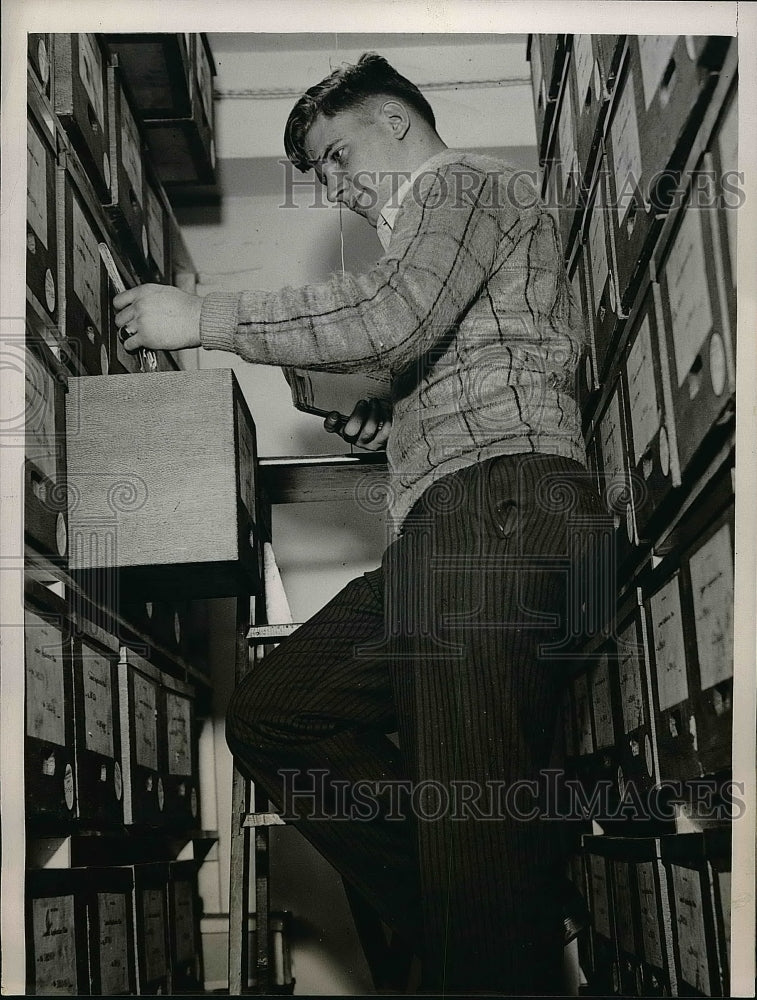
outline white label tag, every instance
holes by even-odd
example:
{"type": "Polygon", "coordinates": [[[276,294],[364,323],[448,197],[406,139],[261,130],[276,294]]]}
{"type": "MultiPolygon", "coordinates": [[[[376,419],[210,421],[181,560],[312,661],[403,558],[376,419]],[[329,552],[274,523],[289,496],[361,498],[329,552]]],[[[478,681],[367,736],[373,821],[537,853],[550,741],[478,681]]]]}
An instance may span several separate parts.
{"type": "Polygon", "coordinates": [[[58,445],[55,417],[55,381],[52,375],[30,350],[26,347],[25,386],[25,407],[28,456],[53,483],[57,483],[58,445]]]}
{"type": "Polygon", "coordinates": [[[688,699],[688,683],[686,669],[686,659],[679,590],[678,576],[676,573],[650,600],[655,656],[658,694],[660,710],[664,711],[688,699]]]}
{"type": "Polygon", "coordinates": [[[111,680],[111,665],[109,661],[83,642],[81,656],[82,679],[87,749],[111,758],[114,756],[113,726],[113,702],[111,680]]]}
{"type": "Polygon", "coordinates": [[[34,948],[34,992],[38,995],[49,995],[60,994],[79,995],[76,964],[76,949],[74,917],[74,899],[72,895],[35,898],[31,901],[34,948]]]}
{"type": "Polygon", "coordinates": [[[609,939],[612,939],[610,916],[609,900],[608,896],[606,862],[605,858],[591,853],[588,857],[592,899],[593,903],[592,911],[595,929],[609,939]]]}
{"type": "Polygon", "coordinates": [[[619,680],[621,692],[624,733],[629,733],[637,730],[644,725],[644,715],[641,670],[641,666],[635,648],[637,644],[637,633],[634,625],[620,633],[618,640],[619,670],[619,680]]]}
{"type": "Polygon", "coordinates": [[[49,246],[48,217],[48,193],[47,176],[48,154],[46,148],[31,121],[27,121],[27,220],[46,250],[49,246]]]}
{"type": "Polygon", "coordinates": [[[644,957],[647,963],[659,969],[663,967],[663,953],[660,922],[661,918],[658,909],[658,895],[655,880],[654,864],[650,862],[642,862],[636,866],[637,884],[640,907],[642,939],[643,943],[644,957]]]}
{"type": "Polygon", "coordinates": [[[121,153],[123,165],[140,206],[143,206],[143,186],[141,148],[139,132],[123,91],[121,91],[120,100],[121,126],[121,153]]]}
{"type": "Polygon", "coordinates": [[[168,762],[169,774],[173,775],[188,776],[192,774],[191,735],[191,704],[189,699],[169,692],[166,695],[166,705],[168,736],[168,762]]]}
{"type": "Polygon", "coordinates": [[[592,672],[591,681],[591,686],[594,715],[596,749],[603,749],[614,745],[615,741],[612,713],[608,659],[607,654],[603,653],[592,672]]]}
{"type": "Polygon", "coordinates": [[[618,225],[622,224],[632,202],[634,189],[641,186],[642,174],[642,161],[634,94],[633,77],[630,69],[620,96],[611,129],[617,207],[618,225]]]}
{"type": "Polygon", "coordinates": [[[78,40],[79,62],[79,75],[93,107],[101,128],[104,132],[105,123],[104,106],[103,71],[101,54],[93,35],[82,33],[75,36],[78,40]]]}
{"type": "Polygon", "coordinates": [[[133,674],[134,696],[134,708],[135,716],[134,727],[135,755],[137,764],[155,771],[158,767],[157,738],[157,721],[156,716],[157,694],[156,685],[136,672],[133,674]]]}
{"type": "Polygon", "coordinates": [[[637,335],[629,352],[626,368],[629,389],[631,418],[633,437],[634,463],[638,463],[660,427],[660,417],[655,380],[651,333],[648,316],[645,314],[637,335]]]}
{"type": "Polygon", "coordinates": [[[699,664],[702,690],[705,690],[733,676],[733,652],[734,602],[733,569],[729,526],[725,523],[706,543],[691,556],[689,564],[691,579],[699,664]]]}
{"type": "MultiPolygon", "coordinates": [[[[586,105],[586,95],[591,83],[594,60],[592,41],[592,36],[585,34],[575,34],[573,38],[573,52],[572,57],[574,61],[577,89],[578,106],[577,111],[579,116],[583,113],[586,105]]],[[[593,95],[595,100],[601,95],[593,95]]]]}
{"type": "Polygon", "coordinates": [[[101,261],[98,248],[98,241],[79,204],[77,197],[72,193],[72,250],[73,290],[98,331],[102,331],[101,296],[101,261]]]}
{"type": "Polygon", "coordinates": [[[675,906],[675,924],[679,945],[682,979],[705,995],[711,995],[700,878],[698,870],[671,864],[671,873],[675,906]]]}
{"type": "Polygon", "coordinates": [[[639,35],[638,39],[639,57],[645,106],[645,110],[649,110],[655,95],[663,79],[666,69],[674,51],[678,37],[677,35],[639,35]]]}
{"type": "Polygon", "coordinates": [[[25,618],[26,731],[29,736],[61,746],[66,744],[65,723],[66,712],[64,690],[64,663],[63,638],[60,630],[27,609],[25,618]]]}
{"type": "Polygon", "coordinates": [[[103,893],[97,893],[98,907],[99,948],[101,988],[102,996],[123,995],[129,993],[128,959],[127,954],[127,925],[126,898],[123,893],[103,893]]]}
{"type": "Polygon", "coordinates": [[[708,268],[705,258],[700,209],[691,208],[685,211],[683,221],[665,266],[678,387],[683,385],[713,325],[713,318],[708,285],[708,268]]]}
{"type": "Polygon", "coordinates": [[[600,181],[590,219],[589,230],[589,249],[591,261],[594,297],[594,311],[597,312],[601,301],[602,295],[609,273],[609,266],[607,252],[604,192],[600,177],[600,181]]]}

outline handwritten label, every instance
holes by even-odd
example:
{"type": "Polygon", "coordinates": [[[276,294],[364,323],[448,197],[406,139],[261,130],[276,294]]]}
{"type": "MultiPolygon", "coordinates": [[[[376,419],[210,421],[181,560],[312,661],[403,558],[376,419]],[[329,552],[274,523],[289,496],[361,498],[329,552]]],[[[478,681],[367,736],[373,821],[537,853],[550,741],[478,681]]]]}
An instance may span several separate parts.
{"type": "Polygon", "coordinates": [[[618,225],[622,224],[633,200],[633,190],[641,185],[642,177],[642,161],[634,93],[633,75],[630,69],[620,96],[611,128],[611,137],[617,205],[618,225]]]}
{"type": "Polygon", "coordinates": [[[103,133],[105,126],[103,73],[102,60],[99,48],[93,35],[86,33],[82,33],[75,36],[78,40],[79,64],[79,74],[103,133]]]}
{"type": "Polygon", "coordinates": [[[110,662],[83,642],[82,647],[82,683],[86,736],[85,740],[87,749],[110,758],[114,757],[113,724],[113,704],[111,670],[110,662]]]}
{"type": "MultiPolygon", "coordinates": [[[[591,83],[594,59],[591,35],[583,34],[575,34],[573,38],[573,52],[572,57],[574,62],[578,103],[578,115],[582,114],[586,107],[586,97],[591,83]]],[[[593,95],[595,101],[600,95],[593,95]]]]}
{"type": "Polygon", "coordinates": [[[55,416],[55,381],[52,375],[27,347],[26,351],[25,380],[25,403],[27,446],[27,455],[53,483],[57,482],[58,474],[58,439],[55,416]]]}
{"type": "Polygon", "coordinates": [[[603,749],[614,745],[615,739],[612,712],[608,658],[604,652],[592,671],[591,684],[592,699],[594,712],[594,735],[597,749],[603,749]]]}
{"type": "Polygon", "coordinates": [[[176,957],[179,962],[185,963],[193,961],[196,952],[195,929],[194,898],[192,883],[185,879],[180,879],[173,882],[174,922],[174,930],[176,946],[176,957]]]}
{"type": "Polygon", "coordinates": [[[627,862],[619,861],[613,861],[613,866],[615,897],[615,923],[617,930],[618,941],[622,950],[629,954],[636,954],[637,949],[634,934],[631,896],[630,867],[627,862]]]}
{"type": "Polygon", "coordinates": [[[675,49],[678,36],[674,35],[639,35],[638,39],[639,57],[645,106],[645,110],[649,109],[662,82],[668,65],[675,49]]]}
{"type": "Polygon", "coordinates": [[[135,758],[137,764],[155,771],[158,767],[157,738],[157,689],[154,683],[135,672],[133,677],[135,758]]]}
{"type": "Polygon", "coordinates": [[[678,573],[650,598],[658,693],[660,710],[664,711],[688,699],[688,685],[686,669],[686,659],[681,611],[678,573]]]}
{"type": "Polygon", "coordinates": [[[592,913],[595,929],[608,939],[612,938],[610,918],[610,911],[608,894],[606,861],[604,857],[591,854],[588,856],[592,903],[592,913]]]}
{"type": "Polygon", "coordinates": [[[97,893],[100,971],[100,990],[103,996],[120,995],[129,993],[129,973],[127,947],[127,919],[126,898],[123,893],[97,893]]]}
{"type": "Polygon", "coordinates": [[[629,390],[633,439],[634,463],[638,463],[660,427],[660,415],[655,380],[651,333],[648,316],[645,314],[629,353],[626,368],[629,390]]]}
{"type": "Polygon", "coordinates": [[[29,736],[62,746],[66,743],[65,724],[64,675],[65,666],[64,662],[63,639],[60,629],[50,624],[32,612],[27,610],[25,616],[26,731],[29,736]]]}
{"type": "Polygon", "coordinates": [[[239,451],[238,461],[239,489],[241,498],[248,512],[254,517],[256,512],[255,497],[254,460],[254,450],[251,431],[239,402],[237,402],[236,412],[238,433],[239,451]]]}
{"type": "Polygon", "coordinates": [[[658,895],[655,877],[655,865],[651,862],[642,862],[636,866],[637,888],[640,907],[642,937],[644,957],[647,963],[658,968],[663,968],[663,948],[661,934],[661,920],[658,908],[658,895]]]}
{"type": "Polygon", "coordinates": [[[165,266],[164,217],[163,209],[157,196],[149,185],[147,191],[147,221],[148,243],[151,256],[162,272],[165,266]]]}
{"type": "Polygon", "coordinates": [[[699,871],[671,864],[671,873],[675,911],[675,925],[679,946],[682,979],[705,995],[711,995],[709,971],[707,956],[708,952],[705,931],[700,876],[699,871]]]}
{"type": "Polygon", "coordinates": [[[98,331],[102,331],[101,298],[101,261],[98,248],[98,241],[79,204],[77,197],[72,192],[72,254],[73,286],[74,292],[98,331]]]}
{"type": "Polygon", "coordinates": [[[59,995],[64,994],[77,995],[79,991],[76,966],[76,949],[74,919],[74,899],[72,894],[32,899],[32,917],[34,948],[34,992],[38,995],[59,995]]]}
{"type": "Polygon", "coordinates": [[[708,284],[708,268],[705,258],[700,209],[687,209],[684,214],[683,222],[671,249],[665,268],[673,338],[677,380],[678,387],[682,386],[713,326],[713,317],[708,284]]]}
{"type": "Polygon", "coordinates": [[[121,132],[121,152],[122,162],[139,205],[143,205],[143,187],[141,145],[140,137],[137,125],[128,105],[125,95],[122,90],[120,98],[121,132]]]}
{"type": "Polygon", "coordinates": [[[188,776],[192,774],[191,736],[191,704],[190,699],[168,692],[166,696],[167,729],[168,739],[168,765],[170,774],[188,776]]]}
{"type": "Polygon", "coordinates": [[[48,154],[45,146],[32,123],[28,119],[27,124],[27,221],[43,244],[46,249],[49,245],[48,214],[48,193],[47,176],[48,154]]]}
{"type": "Polygon", "coordinates": [[[570,88],[565,88],[563,95],[558,130],[558,137],[562,171],[562,190],[565,195],[571,171],[574,167],[575,149],[573,134],[573,115],[570,88]]]}
{"type": "MultiPolygon", "coordinates": [[[[738,97],[734,95],[722,124],[717,140],[720,152],[721,169],[724,174],[729,174],[731,186],[736,180],[732,173],[738,170],[738,97]]],[[[732,283],[736,288],[737,276],[737,212],[733,195],[728,195],[725,208],[732,283]]]]}
{"type": "Polygon", "coordinates": [[[733,676],[733,664],[734,592],[730,528],[725,523],[707,542],[691,556],[689,563],[690,570],[701,684],[703,691],[733,676]]]}
{"type": "Polygon", "coordinates": [[[587,676],[582,674],[576,677],[573,685],[574,707],[576,715],[576,732],[578,736],[578,751],[579,755],[591,754],[594,749],[591,722],[590,702],[587,676]]]}
{"type": "Polygon", "coordinates": [[[596,196],[590,219],[589,230],[589,249],[591,261],[594,298],[594,311],[597,312],[601,303],[602,296],[609,274],[609,266],[607,252],[604,190],[600,179],[596,196]]]}
{"type": "Polygon", "coordinates": [[[625,734],[635,731],[644,725],[644,715],[641,668],[637,651],[637,636],[636,629],[634,624],[620,633],[618,644],[619,668],[619,679],[621,694],[623,721],[625,734]]]}
{"type": "Polygon", "coordinates": [[[142,891],[142,905],[145,961],[145,981],[151,982],[164,977],[167,971],[167,960],[165,942],[165,931],[166,925],[164,896],[163,889],[147,888],[142,891]]]}

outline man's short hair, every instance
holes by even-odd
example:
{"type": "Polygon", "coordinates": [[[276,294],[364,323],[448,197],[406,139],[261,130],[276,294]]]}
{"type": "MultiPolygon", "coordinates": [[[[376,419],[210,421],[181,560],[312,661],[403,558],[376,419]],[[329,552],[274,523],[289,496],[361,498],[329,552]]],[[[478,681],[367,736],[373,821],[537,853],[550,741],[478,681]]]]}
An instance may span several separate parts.
{"type": "Polygon", "coordinates": [[[292,109],[285,127],[284,143],[287,156],[300,171],[306,172],[312,165],[305,151],[306,135],[318,115],[332,117],[342,111],[363,105],[369,98],[378,95],[397,98],[411,106],[432,128],[436,127],[434,114],[429,104],[416,85],[401,75],[382,57],[375,53],[363,53],[356,64],[343,64],[320,82],[307,90],[292,109]]]}

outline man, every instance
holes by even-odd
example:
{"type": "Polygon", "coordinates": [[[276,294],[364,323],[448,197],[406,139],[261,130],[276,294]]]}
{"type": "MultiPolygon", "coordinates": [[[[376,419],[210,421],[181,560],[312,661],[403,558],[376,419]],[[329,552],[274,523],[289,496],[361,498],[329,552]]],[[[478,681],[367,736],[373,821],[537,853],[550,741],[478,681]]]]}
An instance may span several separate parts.
{"type": "Polygon", "coordinates": [[[344,372],[385,371],[392,379],[392,410],[360,401],[341,434],[371,448],[387,447],[390,513],[396,533],[378,569],[355,580],[265,660],[237,689],[228,712],[227,738],[244,771],[264,787],[277,805],[297,814],[299,828],[370,901],[384,920],[413,943],[422,957],[424,989],[522,994],[561,991],[561,927],[555,898],[556,826],[538,817],[533,788],[548,765],[563,687],[568,592],[576,583],[567,571],[571,519],[601,515],[587,476],[573,381],[584,334],[564,273],[556,227],[526,178],[498,160],[448,149],[436,131],[433,112],[419,90],[376,54],[366,54],[354,65],[341,67],[299,99],[284,133],[287,154],[300,170],[314,169],[332,201],[343,203],[376,227],[385,254],[367,274],[334,276],[324,284],[271,292],[213,293],[201,300],[172,288],[147,285],[116,296],[117,323],[133,331],[125,347],[222,349],[254,362],[344,372]],[[400,749],[385,734],[398,732],[400,749]]]}

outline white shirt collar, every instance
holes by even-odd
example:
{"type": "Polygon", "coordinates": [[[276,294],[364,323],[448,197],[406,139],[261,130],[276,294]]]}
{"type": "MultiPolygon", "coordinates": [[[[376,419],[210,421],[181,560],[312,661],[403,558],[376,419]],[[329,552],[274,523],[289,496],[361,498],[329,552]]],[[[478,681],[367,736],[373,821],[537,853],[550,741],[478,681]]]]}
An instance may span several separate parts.
{"type": "Polygon", "coordinates": [[[416,179],[429,168],[430,164],[448,154],[452,150],[446,149],[439,153],[435,154],[418,167],[411,175],[403,180],[396,192],[385,204],[380,213],[376,228],[377,235],[385,251],[388,249],[396,217],[403,201],[416,179]]]}

